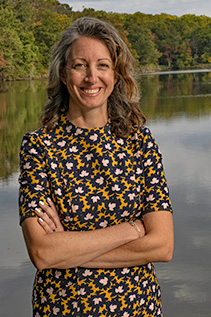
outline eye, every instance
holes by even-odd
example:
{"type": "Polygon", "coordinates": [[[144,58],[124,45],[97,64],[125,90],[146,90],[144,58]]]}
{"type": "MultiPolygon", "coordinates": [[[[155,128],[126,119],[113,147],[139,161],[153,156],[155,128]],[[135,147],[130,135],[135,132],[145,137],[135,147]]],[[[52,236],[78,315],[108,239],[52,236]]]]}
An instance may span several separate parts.
{"type": "Polygon", "coordinates": [[[82,70],[88,66],[84,63],[78,63],[76,64],[75,64],[71,67],[74,67],[72,68],[78,70],[82,70]]]}
{"type": "Polygon", "coordinates": [[[99,65],[98,63],[98,68],[102,70],[105,70],[110,68],[109,64],[105,63],[100,63],[99,65]]]}

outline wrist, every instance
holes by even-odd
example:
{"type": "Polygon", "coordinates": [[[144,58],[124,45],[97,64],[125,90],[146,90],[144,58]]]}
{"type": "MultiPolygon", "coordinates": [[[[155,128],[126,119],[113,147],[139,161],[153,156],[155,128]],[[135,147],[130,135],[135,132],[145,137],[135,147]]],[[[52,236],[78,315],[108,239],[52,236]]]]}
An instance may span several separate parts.
{"type": "Polygon", "coordinates": [[[137,224],[134,222],[129,222],[129,223],[136,231],[138,235],[138,238],[141,238],[143,236],[141,231],[137,224]]]}

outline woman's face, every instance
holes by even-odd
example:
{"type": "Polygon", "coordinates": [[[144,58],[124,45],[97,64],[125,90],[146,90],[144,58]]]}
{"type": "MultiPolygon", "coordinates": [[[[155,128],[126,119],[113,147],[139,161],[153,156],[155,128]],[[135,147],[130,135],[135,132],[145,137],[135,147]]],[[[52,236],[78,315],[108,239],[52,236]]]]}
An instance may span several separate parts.
{"type": "Polygon", "coordinates": [[[89,37],[81,37],[74,42],[71,48],[66,67],[66,71],[62,79],[66,83],[68,91],[70,95],[69,109],[71,113],[82,113],[90,109],[97,108],[107,112],[107,101],[114,88],[116,80],[115,81],[113,62],[109,51],[106,45],[101,41],[97,39],[89,37]]]}

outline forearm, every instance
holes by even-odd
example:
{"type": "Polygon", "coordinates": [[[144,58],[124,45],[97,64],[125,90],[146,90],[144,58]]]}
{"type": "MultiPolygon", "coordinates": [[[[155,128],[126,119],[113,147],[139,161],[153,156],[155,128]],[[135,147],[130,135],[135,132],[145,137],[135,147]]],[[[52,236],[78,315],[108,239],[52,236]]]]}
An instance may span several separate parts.
{"type": "MultiPolygon", "coordinates": [[[[82,267],[93,268],[114,268],[127,267],[148,264],[146,263],[153,262],[167,262],[171,260],[173,253],[174,240],[173,235],[173,226],[172,217],[170,213],[165,212],[162,216],[162,221],[160,221],[160,225],[152,229],[148,226],[148,221],[146,221],[146,226],[148,230],[146,231],[146,235],[140,238],[123,245],[112,250],[88,262],[83,264],[82,267]]],[[[153,215],[159,217],[158,213],[157,215],[153,215]]]]}
{"type": "Polygon", "coordinates": [[[43,233],[42,229],[37,223],[36,219],[27,219],[23,225],[23,231],[28,250],[33,263],[38,269],[53,268],[63,269],[67,268],[80,266],[84,263],[92,261],[95,258],[97,258],[110,251],[138,238],[137,232],[127,223],[122,224],[102,229],[90,231],[74,232],[67,231],[63,232],[56,232],[49,234],[43,233]]]}

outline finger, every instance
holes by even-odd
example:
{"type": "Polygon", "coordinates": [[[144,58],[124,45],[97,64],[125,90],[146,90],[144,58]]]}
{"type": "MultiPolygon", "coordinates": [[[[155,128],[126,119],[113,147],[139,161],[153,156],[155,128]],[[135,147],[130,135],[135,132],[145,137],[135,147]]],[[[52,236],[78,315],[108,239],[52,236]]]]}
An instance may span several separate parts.
{"type": "Polygon", "coordinates": [[[40,224],[47,234],[54,232],[53,231],[51,227],[49,227],[49,226],[42,218],[38,218],[38,223],[40,224]]]}
{"type": "Polygon", "coordinates": [[[51,208],[56,212],[57,212],[56,206],[55,206],[53,202],[50,198],[49,196],[47,199],[47,200],[51,208]]]}
{"type": "Polygon", "coordinates": [[[52,230],[53,230],[57,227],[54,221],[49,217],[47,213],[43,212],[38,208],[35,208],[35,211],[39,218],[41,222],[42,226],[44,225],[45,228],[48,227],[52,230]]]}

